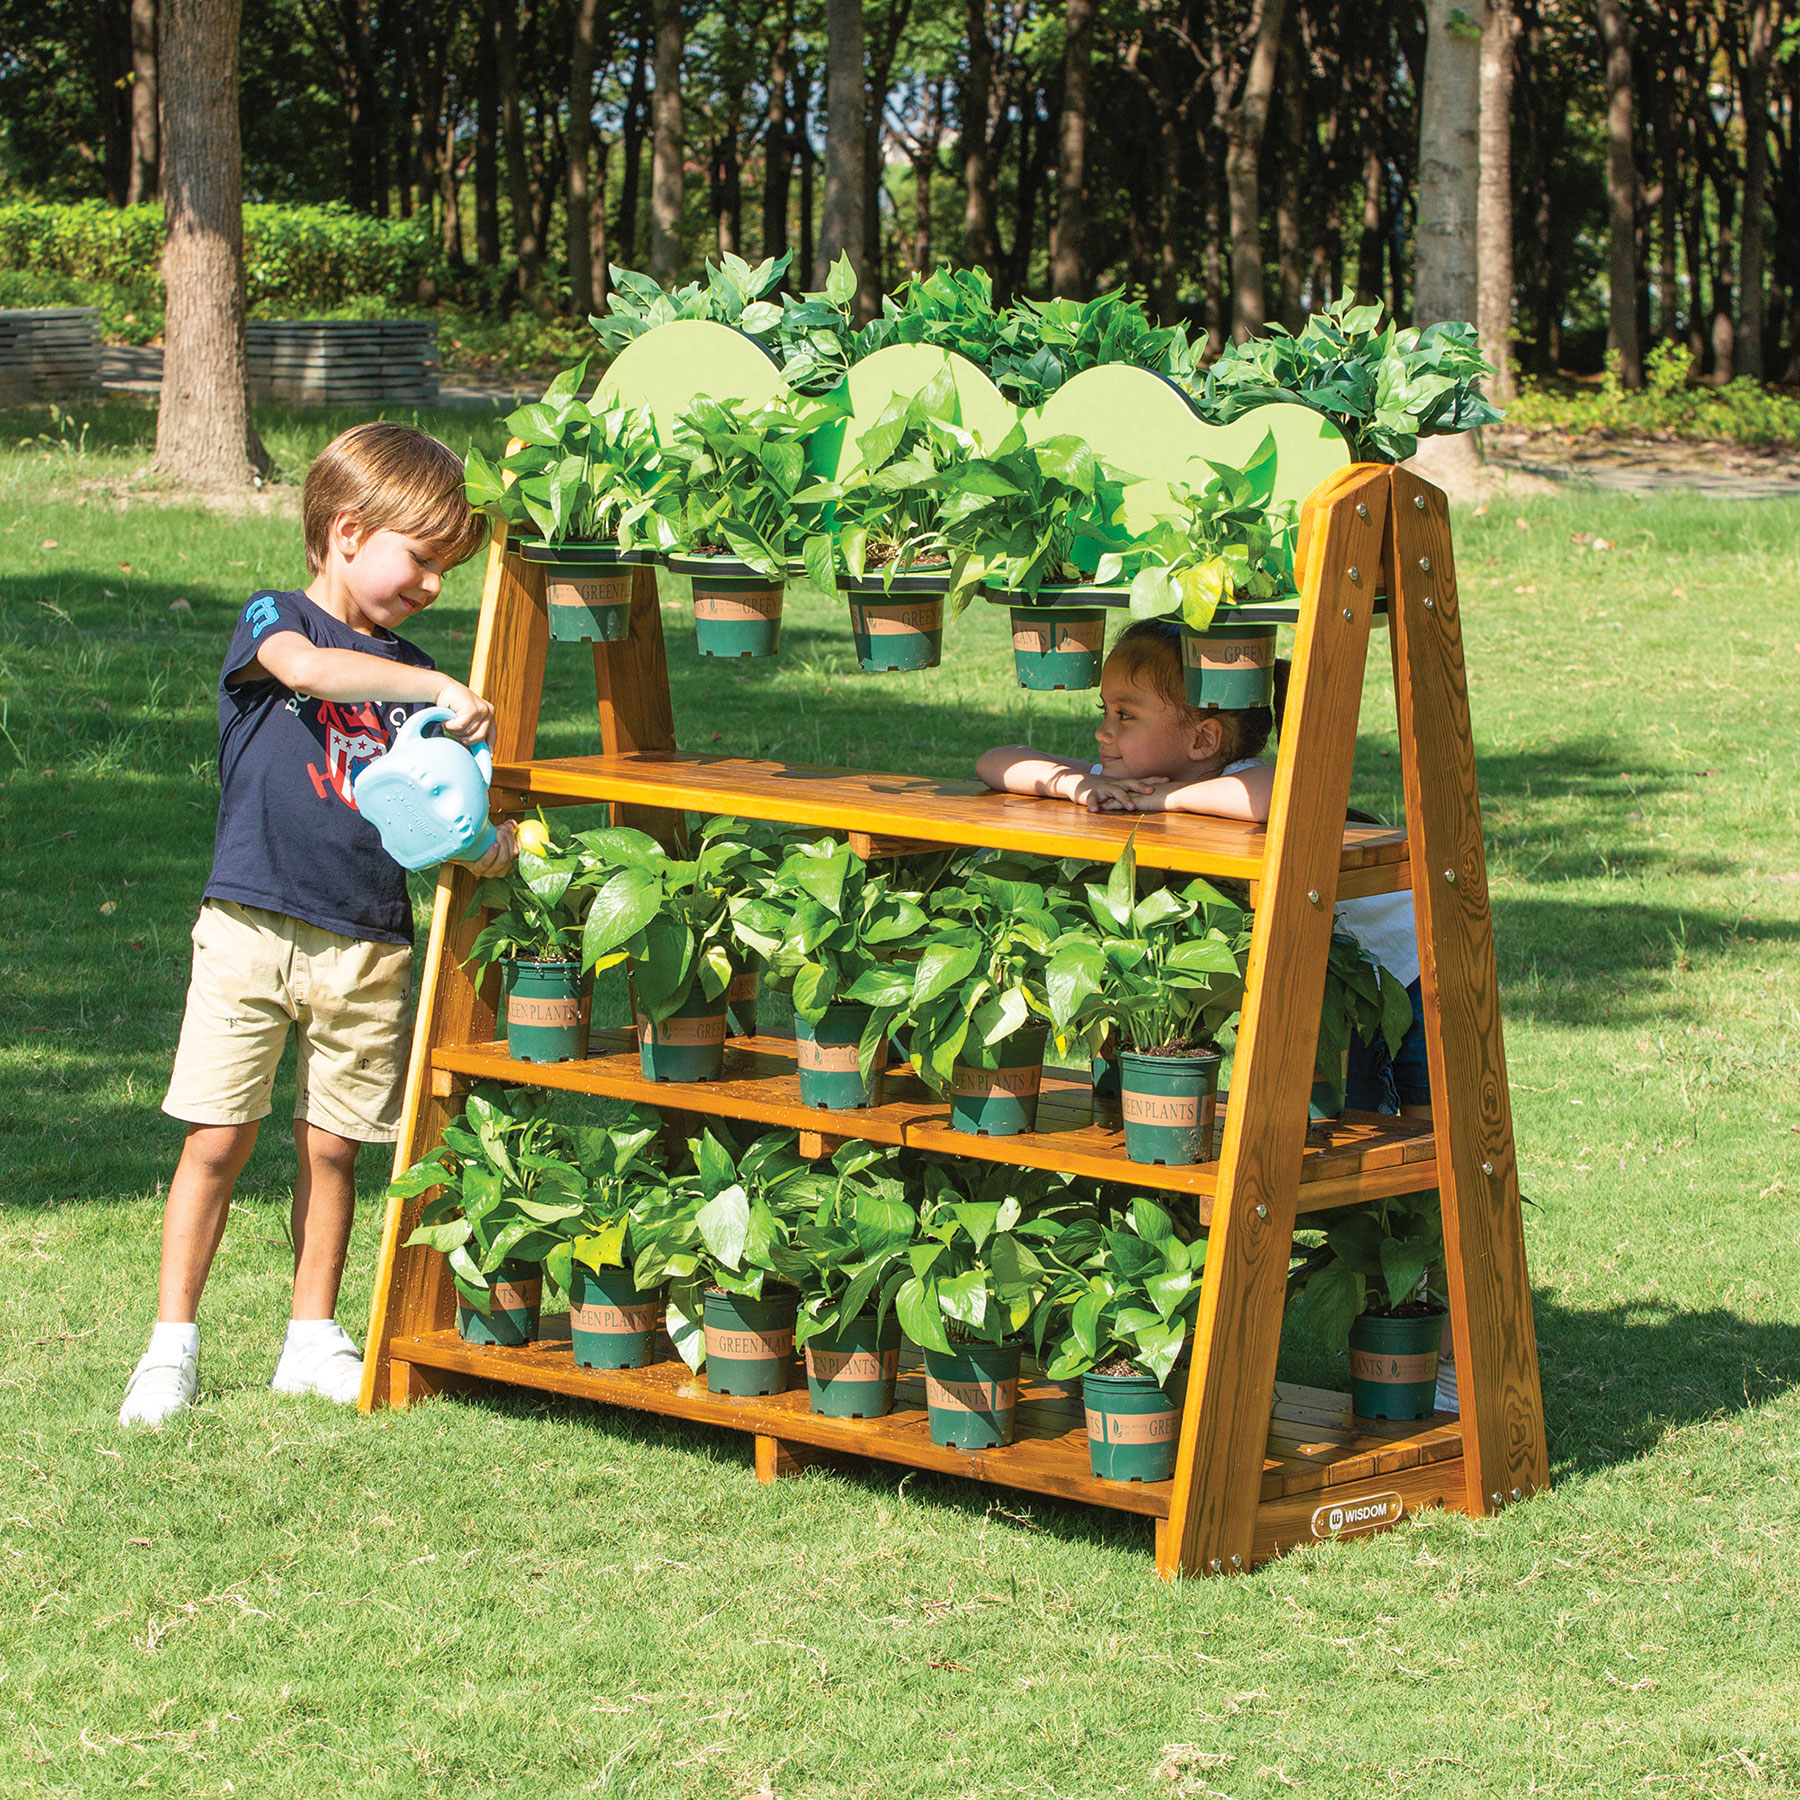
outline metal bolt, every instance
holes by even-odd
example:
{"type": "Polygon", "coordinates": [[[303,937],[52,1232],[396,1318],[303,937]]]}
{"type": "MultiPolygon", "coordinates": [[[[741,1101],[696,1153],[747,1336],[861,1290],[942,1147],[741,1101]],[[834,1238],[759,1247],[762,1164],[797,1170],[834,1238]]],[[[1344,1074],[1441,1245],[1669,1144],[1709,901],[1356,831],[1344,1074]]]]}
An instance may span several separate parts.
{"type": "Polygon", "coordinates": [[[1365,503],[1356,503],[1355,511],[1358,517],[1365,521],[1370,517],[1365,503]]]}
{"type": "Polygon", "coordinates": [[[1502,1494],[1496,1490],[1490,1497],[1493,1506],[1497,1511],[1504,1506],[1504,1500],[1502,1494]]]}
{"type": "Polygon", "coordinates": [[[1432,596],[1425,596],[1423,600],[1423,605],[1426,610],[1434,610],[1434,602],[1432,596]]]}
{"type": "Polygon", "coordinates": [[[1360,580],[1360,571],[1358,566],[1353,565],[1348,568],[1348,579],[1353,583],[1358,583],[1360,580]]]}
{"type": "Polygon", "coordinates": [[[1240,1569],[1244,1566],[1240,1555],[1235,1554],[1230,1558],[1233,1568],[1240,1569]]]}
{"type": "Polygon", "coordinates": [[[1342,611],[1342,617],[1347,622],[1351,622],[1354,618],[1354,614],[1351,608],[1346,607],[1342,611]]]}
{"type": "Polygon", "coordinates": [[[1320,904],[1320,895],[1317,889],[1309,890],[1307,897],[1310,903],[1316,907],[1320,904]]]}
{"type": "Polygon", "coordinates": [[[1222,1564],[1220,1559],[1211,1559],[1210,1568],[1212,1572],[1217,1573],[1222,1572],[1222,1564]]]}
{"type": "Polygon", "coordinates": [[[1523,1498],[1523,1494],[1520,1488],[1516,1487],[1512,1489],[1512,1499],[1519,1500],[1523,1498]]]}
{"type": "Polygon", "coordinates": [[[1444,872],[1444,878],[1447,883],[1454,884],[1456,880],[1456,875],[1454,869],[1446,869],[1444,872]]]}
{"type": "Polygon", "coordinates": [[[1259,1218],[1266,1219],[1268,1215],[1268,1211],[1266,1205],[1259,1203],[1255,1209],[1256,1214],[1259,1218]]]}
{"type": "Polygon", "coordinates": [[[1422,571],[1430,573],[1431,564],[1428,557],[1421,557],[1419,560],[1419,565],[1422,571]]]}
{"type": "Polygon", "coordinates": [[[1422,495],[1415,496],[1414,503],[1416,509],[1422,512],[1426,509],[1426,501],[1422,495]]]}
{"type": "Polygon", "coordinates": [[[1491,1161],[1484,1161],[1481,1165],[1482,1172],[1486,1175],[1491,1176],[1494,1172],[1494,1167],[1491,1161]]]}

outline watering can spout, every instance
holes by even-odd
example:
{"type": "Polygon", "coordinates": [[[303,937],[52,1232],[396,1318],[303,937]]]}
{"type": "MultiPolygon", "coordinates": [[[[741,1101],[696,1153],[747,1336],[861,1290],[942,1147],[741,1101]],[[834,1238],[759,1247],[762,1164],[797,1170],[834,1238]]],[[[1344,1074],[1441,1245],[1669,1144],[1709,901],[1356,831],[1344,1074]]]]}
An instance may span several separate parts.
{"type": "Polygon", "coordinates": [[[485,743],[472,750],[442,734],[441,725],[452,716],[448,708],[432,706],[410,716],[385,753],[366,766],[355,779],[352,792],[356,807],[379,829],[384,850],[406,869],[424,869],[445,861],[477,861],[491,848],[497,835],[488,818],[488,792],[493,770],[492,755],[485,743]],[[427,726],[439,726],[435,735],[425,736],[427,726]]]}

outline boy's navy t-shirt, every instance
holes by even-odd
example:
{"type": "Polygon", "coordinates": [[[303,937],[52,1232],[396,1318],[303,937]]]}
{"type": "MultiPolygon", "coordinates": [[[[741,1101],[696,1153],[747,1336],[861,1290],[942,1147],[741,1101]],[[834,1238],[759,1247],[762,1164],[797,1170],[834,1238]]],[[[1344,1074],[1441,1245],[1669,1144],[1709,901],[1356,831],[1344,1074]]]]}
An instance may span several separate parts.
{"type": "Polygon", "coordinates": [[[271,678],[231,681],[257,657],[258,646],[280,631],[296,631],[321,648],[353,650],[425,669],[436,666],[424,652],[399,637],[363,635],[329,614],[299,591],[254,594],[238,621],[222,669],[218,692],[220,801],[213,868],[204,895],[280,913],[352,938],[410,945],[414,936],[404,871],[381,847],[379,833],[354,807],[350,785],[363,767],[387,750],[396,731],[419,706],[400,702],[333,703],[297,694],[271,678]]]}

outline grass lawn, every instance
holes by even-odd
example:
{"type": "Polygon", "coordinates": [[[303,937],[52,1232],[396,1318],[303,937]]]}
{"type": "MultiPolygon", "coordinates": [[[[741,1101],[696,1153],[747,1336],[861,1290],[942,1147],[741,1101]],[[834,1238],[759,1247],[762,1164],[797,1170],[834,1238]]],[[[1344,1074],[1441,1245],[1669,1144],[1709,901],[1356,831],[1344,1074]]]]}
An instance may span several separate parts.
{"type": "MultiPolygon", "coordinates": [[[[1764,1795],[1800,1785],[1800,1108],[1800,834],[1800,506],[1559,497],[1458,517],[1461,575],[1555,1491],[1492,1521],[1436,1514],[1383,1537],[1296,1553],[1244,1580],[1161,1586],[1141,1523],[881,1467],[756,1487],[748,1438],[505,1393],[367,1418],[267,1391],[284,1314],[291,1161],[284,1095],[245,1176],[204,1312],[203,1407],[161,1434],[121,1437],[113,1414],[152,1315],[160,1201],[180,1135],[158,1110],[184,994],[188,931],[211,856],[216,666],[247,592],[304,579],[292,516],[205,513],[131,482],[145,417],[111,407],[91,426],[0,415],[0,1280],[13,1299],[0,1326],[0,1794],[476,1795],[958,1800],[965,1796],[1764,1795]]],[[[924,678],[858,676],[840,609],[792,615],[778,662],[729,674],[701,666],[676,607],[667,618],[683,745],[954,773],[990,742],[1086,743],[1088,696],[1027,696],[1011,685],[1002,616],[980,607],[950,629],[944,669],[924,678]]],[[[1398,797],[1385,654],[1373,661],[1356,799],[1391,812],[1398,797]]],[[[571,755],[595,740],[582,651],[552,652],[543,747],[571,755]]],[[[480,577],[464,568],[416,634],[444,666],[467,666],[480,577]]],[[[361,1332],[386,1168],[373,1152],[341,1316],[361,1332]]],[[[294,470],[336,421],[269,417],[269,435],[294,470]]],[[[446,428],[459,445],[494,422],[460,414],[446,428]]]]}

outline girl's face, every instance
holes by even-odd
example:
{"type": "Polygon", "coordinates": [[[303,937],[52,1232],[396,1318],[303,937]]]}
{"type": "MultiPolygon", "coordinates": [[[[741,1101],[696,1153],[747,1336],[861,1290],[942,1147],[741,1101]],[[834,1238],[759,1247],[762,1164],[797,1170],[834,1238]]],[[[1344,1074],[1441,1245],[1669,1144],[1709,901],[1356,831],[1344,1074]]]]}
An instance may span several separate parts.
{"type": "Polygon", "coordinates": [[[445,568],[440,547],[386,527],[362,536],[351,515],[340,515],[333,523],[330,558],[326,571],[348,611],[345,620],[353,629],[372,635],[379,630],[393,631],[438,598],[445,568]]]}
{"type": "Polygon", "coordinates": [[[1184,711],[1153,688],[1133,681],[1111,660],[1101,671],[1102,719],[1096,734],[1103,775],[1119,778],[1185,778],[1193,773],[1197,746],[1197,731],[1184,719],[1184,711]]]}

